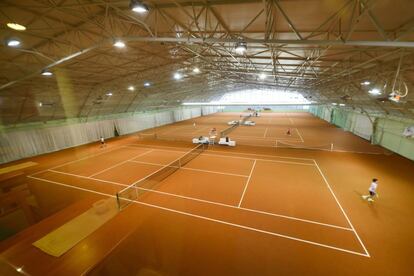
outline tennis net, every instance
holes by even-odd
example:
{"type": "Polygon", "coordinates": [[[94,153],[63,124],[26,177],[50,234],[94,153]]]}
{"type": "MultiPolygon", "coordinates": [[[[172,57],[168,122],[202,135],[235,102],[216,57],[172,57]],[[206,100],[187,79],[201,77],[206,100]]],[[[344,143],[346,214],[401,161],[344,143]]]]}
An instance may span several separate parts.
{"type": "Polygon", "coordinates": [[[224,137],[229,133],[239,126],[239,123],[236,123],[225,129],[220,132],[220,137],[222,138],[224,137]]]}
{"type": "Polygon", "coordinates": [[[246,116],[243,116],[241,120],[241,124],[244,124],[248,118],[249,119],[252,115],[250,114],[246,116]]]}
{"type": "Polygon", "coordinates": [[[152,190],[160,183],[169,176],[175,172],[180,168],[195,158],[203,152],[205,148],[205,144],[200,144],[179,158],[144,178],[134,183],[120,191],[116,193],[117,202],[119,210],[121,210],[128,206],[131,203],[138,200],[141,196],[147,192],[152,190]]]}

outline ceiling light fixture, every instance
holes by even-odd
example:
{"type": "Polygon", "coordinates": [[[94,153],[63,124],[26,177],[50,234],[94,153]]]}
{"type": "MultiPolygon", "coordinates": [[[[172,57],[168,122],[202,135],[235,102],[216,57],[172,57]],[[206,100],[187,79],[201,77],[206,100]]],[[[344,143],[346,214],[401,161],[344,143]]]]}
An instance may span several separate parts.
{"type": "Polygon", "coordinates": [[[365,81],[361,83],[361,85],[365,85],[366,86],[372,84],[368,81],[365,81]]]}
{"type": "Polygon", "coordinates": [[[235,47],[235,51],[240,54],[243,54],[247,49],[247,44],[244,42],[238,42],[235,47]]]}
{"type": "Polygon", "coordinates": [[[173,77],[174,77],[174,79],[178,80],[182,78],[182,75],[181,74],[177,72],[178,73],[175,73],[173,77]]]}
{"type": "Polygon", "coordinates": [[[145,87],[149,87],[151,84],[149,82],[145,82],[144,85],[145,87]]]}
{"type": "Polygon", "coordinates": [[[8,40],[7,40],[6,44],[8,45],[6,46],[13,47],[18,47],[21,43],[19,40],[15,39],[10,39],[8,40]]]}
{"type": "Polygon", "coordinates": [[[374,88],[370,90],[367,92],[373,95],[380,95],[381,93],[381,92],[378,88],[374,88]]]}
{"type": "Polygon", "coordinates": [[[262,73],[260,74],[259,75],[259,79],[262,80],[266,79],[266,74],[262,73]]]}
{"type": "Polygon", "coordinates": [[[109,92],[105,95],[110,96],[114,95],[111,93],[113,92],[109,92]]]}
{"type": "Polygon", "coordinates": [[[200,69],[196,67],[196,68],[193,69],[193,72],[196,73],[200,73],[200,69]]]}
{"type": "Polygon", "coordinates": [[[117,41],[112,45],[118,48],[124,48],[125,47],[125,43],[122,41],[119,40],[117,41]]]}
{"type": "Polygon", "coordinates": [[[134,91],[135,90],[134,86],[129,86],[128,89],[130,91],[134,91]]]}
{"type": "Polygon", "coordinates": [[[52,76],[53,74],[53,73],[47,70],[43,70],[41,74],[41,75],[46,76],[52,76]]]}
{"type": "Polygon", "coordinates": [[[12,22],[5,24],[10,28],[17,31],[25,31],[26,29],[26,27],[17,23],[13,23],[12,22]]]}
{"type": "Polygon", "coordinates": [[[336,106],[338,104],[336,103],[332,103],[332,105],[336,106]]]}
{"type": "Polygon", "coordinates": [[[344,103],[340,103],[339,106],[345,106],[345,104],[344,103]]]}
{"type": "Polygon", "coordinates": [[[41,102],[39,102],[39,107],[42,107],[43,105],[43,103],[41,102]]]}
{"type": "Polygon", "coordinates": [[[130,5],[130,9],[135,12],[140,13],[145,13],[149,11],[149,7],[140,1],[136,0],[131,0],[130,5]]]}

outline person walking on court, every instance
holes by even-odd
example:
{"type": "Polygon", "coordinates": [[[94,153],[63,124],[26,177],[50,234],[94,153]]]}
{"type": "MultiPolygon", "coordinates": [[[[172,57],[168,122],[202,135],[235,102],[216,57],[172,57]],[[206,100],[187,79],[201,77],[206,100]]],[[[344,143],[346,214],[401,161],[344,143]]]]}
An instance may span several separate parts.
{"type": "Polygon", "coordinates": [[[291,135],[291,129],[290,128],[288,129],[286,134],[289,136],[291,135]]]}
{"type": "Polygon", "coordinates": [[[372,202],[374,201],[373,198],[374,197],[378,194],[377,193],[376,191],[378,187],[378,179],[374,178],[373,180],[372,178],[372,182],[368,190],[369,190],[369,195],[363,195],[362,198],[370,202],[372,202]]]}
{"type": "Polygon", "coordinates": [[[106,147],[105,141],[103,137],[102,136],[100,137],[101,147],[100,145],[101,148],[106,147]]]}

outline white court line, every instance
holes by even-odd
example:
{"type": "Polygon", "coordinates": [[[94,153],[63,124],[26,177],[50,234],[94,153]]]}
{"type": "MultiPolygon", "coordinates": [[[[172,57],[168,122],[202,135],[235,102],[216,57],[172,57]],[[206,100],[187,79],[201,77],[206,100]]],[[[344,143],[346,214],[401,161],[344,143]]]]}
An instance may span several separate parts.
{"type": "MultiPolygon", "coordinates": [[[[197,198],[180,195],[172,193],[164,192],[157,190],[134,186],[135,189],[147,191],[179,198],[206,203],[214,205],[222,206],[231,208],[236,209],[240,209],[254,213],[262,214],[292,220],[313,224],[334,228],[350,231],[354,231],[350,228],[348,228],[331,224],[324,223],[312,220],[309,220],[296,217],[267,212],[249,208],[221,203],[213,201],[205,200],[197,198]]],[[[128,187],[132,185],[122,183],[94,178],[74,174],[68,173],[64,173],[59,171],[49,170],[52,172],[59,174],[63,174],[95,181],[107,183],[124,187],[128,187]]],[[[41,177],[37,179],[42,179],[41,177]]]]}
{"type": "Polygon", "coordinates": [[[257,160],[254,160],[254,162],[250,171],[250,173],[245,185],[241,198],[239,202],[238,207],[240,208],[241,205],[247,189],[252,175],[254,169],[256,164],[257,160]]]}
{"type": "MultiPolygon", "coordinates": [[[[208,170],[194,168],[186,167],[180,167],[180,169],[196,171],[211,173],[225,175],[231,176],[242,177],[247,178],[248,176],[247,175],[243,175],[230,173],[220,172],[208,170]]],[[[133,160],[129,162],[131,162],[145,164],[153,165],[164,166],[164,164],[159,164],[155,163],[138,161],[133,160]]]]}
{"type": "MultiPolygon", "coordinates": [[[[315,166],[315,164],[311,163],[306,163],[290,161],[272,160],[268,159],[254,158],[250,158],[238,156],[234,156],[222,154],[218,154],[204,153],[204,152],[200,154],[202,155],[211,156],[225,157],[228,158],[241,159],[254,161],[255,160],[266,161],[270,162],[283,163],[291,164],[304,165],[315,166]]],[[[259,156],[261,155],[259,154],[258,154],[259,156]]],[[[310,159],[309,161],[311,161],[310,159]]]]}
{"type": "Polygon", "coordinates": [[[299,136],[302,142],[304,142],[304,140],[299,131],[298,128],[295,128],[295,129],[299,136]]]}
{"type": "MultiPolygon", "coordinates": [[[[224,151],[214,150],[216,151],[205,150],[201,155],[213,156],[217,156],[233,158],[245,159],[252,160],[252,161],[256,159],[259,160],[266,161],[285,162],[283,161],[273,160],[261,159],[253,158],[249,158],[238,156],[236,155],[238,154],[245,155],[260,156],[274,158],[290,159],[297,160],[301,160],[312,161],[315,159],[303,158],[291,157],[272,155],[259,154],[239,153],[227,153],[227,155],[218,154],[214,154],[214,152],[218,152],[222,153],[224,151]],[[205,152],[211,152],[211,154],[207,153],[205,152]]],[[[182,153],[184,151],[170,150],[160,149],[158,150],[173,152],[178,152],[182,153]]],[[[294,164],[307,165],[315,165],[312,163],[296,163],[294,164]]],[[[157,149],[146,147],[139,147],[140,148],[150,149],[157,150],[159,149],[157,149]]],[[[130,146],[136,148],[138,148],[134,146],[133,146],[130,146]]],[[[292,163],[294,162],[290,162],[288,163],[292,163]]]]}
{"type": "Polygon", "coordinates": [[[210,156],[214,156],[230,158],[238,159],[242,159],[254,161],[259,160],[259,161],[263,161],[279,163],[295,164],[300,165],[304,165],[315,166],[314,164],[308,163],[295,162],[291,161],[272,160],[256,158],[257,159],[242,157],[230,156],[218,154],[213,154],[203,153],[200,155],[210,156]]]}
{"type": "MultiPolygon", "coordinates": [[[[83,160],[93,157],[97,156],[113,151],[117,149],[119,149],[123,147],[123,145],[120,145],[120,146],[112,148],[103,152],[102,152],[95,154],[86,155],[86,156],[79,159],[74,160],[63,163],[50,168],[49,169],[53,169],[69,164],[77,162],[83,160]]],[[[38,174],[39,174],[48,170],[48,169],[46,169],[34,173],[27,176],[32,176],[38,174]]]]}
{"type": "Polygon", "coordinates": [[[263,138],[267,138],[266,137],[268,131],[268,128],[266,127],[263,137],[263,138]]]}
{"type": "Polygon", "coordinates": [[[117,182],[95,178],[86,176],[78,175],[70,173],[58,171],[50,169],[46,171],[48,171],[59,174],[62,174],[86,179],[91,180],[107,183],[116,185],[126,187],[130,186],[127,184],[125,184],[117,182]]]}
{"type": "Polygon", "coordinates": [[[136,181],[127,187],[120,191],[118,192],[122,192],[131,186],[132,186],[143,180],[148,178],[161,170],[169,166],[175,162],[179,161],[180,159],[181,158],[195,149],[200,145],[198,143],[198,145],[189,150],[179,157],[177,158],[173,161],[164,166],[148,175],[141,179],[137,181],[136,181]]]}
{"type": "MultiPolygon", "coordinates": [[[[258,156],[278,158],[291,159],[301,160],[314,161],[314,159],[307,158],[291,157],[282,156],[274,155],[261,154],[243,153],[229,153],[229,156],[232,155],[236,156],[238,154],[245,155],[258,156]]],[[[226,153],[228,152],[218,150],[212,151],[206,150],[209,152],[219,152],[226,153]]]]}
{"type": "MultiPolygon", "coordinates": [[[[184,150],[170,150],[162,148],[162,146],[158,146],[160,147],[156,148],[157,147],[153,148],[147,146],[149,145],[137,146],[133,145],[135,144],[128,144],[123,147],[139,148],[148,149],[149,149],[161,151],[174,152],[178,152],[180,153],[187,152],[185,151],[189,149],[188,148],[172,147],[168,147],[168,146],[165,148],[169,148],[186,149],[184,150]]],[[[152,146],[154,145],[150,145],[148,146],[152,146]]],[[[155,144],[154,146],[156,146],[155,144]]]]}
{"type": "Polygon", "coordinates": [[[245,140],[248,139],[255,140],[268,141],[272,141],[276,139],[277,140],[287,140],[297,142],[302,142],[301,140],[293,137],[294,138],[284,137],[265,137],[267,138],[256,136],[245,136],[235,135],[231,135],[232,138],[245,140]]]}
{"type": "Polygon", "coordinates": [[[107,168],[103,170],[97,172],[89,176],[90,177],[92,177],[102,173],[109,170],[126,163],[136,158],[147,154],[151,152],[153,152],[153,150],[149,150],[145,152],[135,156],[127,160],[122,161],[107,168]]]}
{"type": "MultiPolygon", "coordinates": [[[[220,220],[198,215],[182,211],[180,211],[152,204],[133,200],[123,199],[132,203],[154,208],[179,214],[197,218],[218,223],[235,227],[259,233],[266,234],[300,242],[322,247],[331,249],[343,252],[361,256],[368,257],[366,254],[354,251],[332,246],[324,244],[302,239],[297,238],[290,236],[268,231],[255,228],[238,224],[228,222],[220,220]]],[[[31,178],[39,180],[66,187],[84,191],[114,198],[116,198],[116,196],[109,194],[99,192],[83,188],[71,186],[69,185],[57,182],[43,179],[31,176],[27,176],[31,178]]]]}
{"type": "Polygon", "coordinates": [[[316,166],[323,179],[334,198],[341,210],[347,221],[349,225],[352,229],[354,233],[365,252],[367,257],[370,257],[370,255],[355,229],[339,201],[333,191],[325,176],[322,172],[316,160],[314,160],[316,166]]]}

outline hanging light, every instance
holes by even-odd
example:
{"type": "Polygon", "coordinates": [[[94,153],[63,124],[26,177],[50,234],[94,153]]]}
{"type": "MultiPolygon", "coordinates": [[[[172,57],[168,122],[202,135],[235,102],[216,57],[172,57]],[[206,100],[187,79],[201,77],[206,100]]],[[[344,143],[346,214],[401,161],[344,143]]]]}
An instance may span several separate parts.
{"type": "Polygon", "coordinates": [[[10,28],[17,31],[25,31],[26,29],[26,27],[20,24],[11,22],[6,24],[9,28],[10,28]]]}
{"type": "Polygon", "coordinates": [[[152,85],[148,82],[145,82],[144,85],[144,87],[148,87],[152,85]]]}
{"type": "Polygon", "coordinates": [[[196,68],[193,69],[193,72],[196,73],[200,73],[200,69],[196,67],[196,68]]]}
{"type": "Polygon", "coordinates": [[[111,92],[106,93],[107,96],[112,96],[114,94],[111,92]]]}
{"type": "Polygon", "coordinates": [[[370,90],[367,92],[373,95],[380,95],[381,93],[381,92],[378,88],[374,88],[370,90]]]}
{"type": "Polygon", "coordinates": [[[173,77],[174,77],[174,79],[178,80],[182,78],[182,75],[180,73],[176,72],[173,77]]]}
{"type": "Polygon", "coordinates": [[[371,84],[370,81],[365,81],[361,83],[361,85],[365,85],[366,86],[371,84]]]}
{"type": "Polygon", "coordinates": [[[238,42],[237,44],[236,42],[235,50],[237,53],[242,54],[247,50],[247,44],[244,42],[238,42]]]}
{"type": "Polygon", "coordinates": [[[17,47],[22,43],[17,39],[10,39],[6,41],[7,46],[12,47],[17,47]]]}
{"type": "Polygon", "coordinates": [[[131,0],[130,5],[131,10],[138,13],[145,13],[149,11],[149,7],[140,1],[136,0],[131,0]]]}
{"type": "Polygon", "coordinates": [[[112,45],[118,48],[124,48],[125,47],[125,43],[123,41],[119,40],[117,41],[112,45]]]}
{"type": "Polygon", "coordinates": [[[43,70],[41,74],[41,75],[46,76],[52,76],[53,74],[53,73],[47,70],[43,70]]]}
{"type": "Polygon", "coordinates": [[[129,86],[128,89],[130,91],[134,91],[135,90],[134,86],[129,86]]]}
{"type": "Polygon", "coordinates": [[[262,80],[266,79],[267,75],[266,77],[266,74],[262,73],[260,74],[259,75],[259,79],[262,80]]]}

